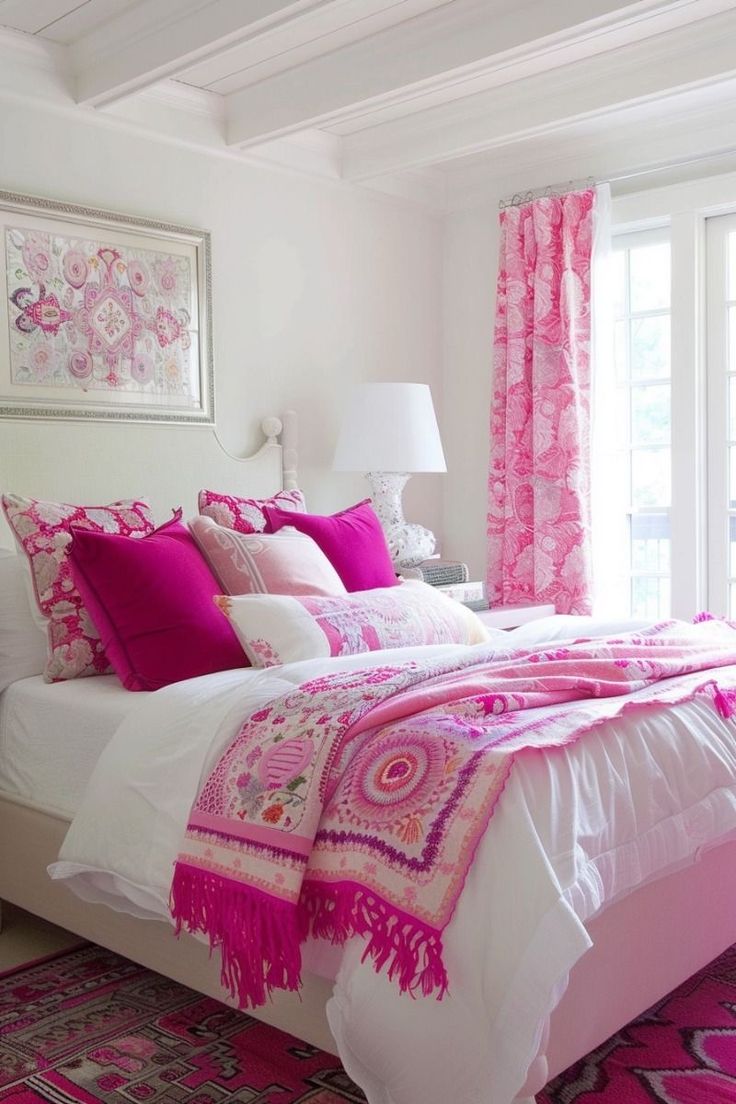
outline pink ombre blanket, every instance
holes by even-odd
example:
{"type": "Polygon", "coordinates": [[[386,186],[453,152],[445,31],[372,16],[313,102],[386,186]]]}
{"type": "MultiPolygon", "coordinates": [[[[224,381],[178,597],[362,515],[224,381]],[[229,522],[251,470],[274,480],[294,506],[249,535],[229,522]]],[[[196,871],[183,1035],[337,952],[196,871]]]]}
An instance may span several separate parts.
{"type": "Polygon", "coordinates": [[[273,988],[298,989],[300,982],[300,943],[310,934],[339,943],[356,934],[366,938],[365,953],[405,990],[441,996],[448,986],[442,955],[442,933],[452,915],[475,852],[518,754],[563,746],[627,710],[661,708],[708,693],[726,718],[736,707],[736,673],[728,672],[725,686],[718,686],[715,669],[736,663],[736,629],[719,621],[694,625],[672,622],[607,641],[581,641],[545,650],[502,651],[483,645],[461,660],[419,661],[317,677],[249,716],[207,779],[194,805],[173,878],[171,905],[177,928],[206,933],[212,946],[221,949],[223,982],[244,1007],[262,1005],[273,988]]]}

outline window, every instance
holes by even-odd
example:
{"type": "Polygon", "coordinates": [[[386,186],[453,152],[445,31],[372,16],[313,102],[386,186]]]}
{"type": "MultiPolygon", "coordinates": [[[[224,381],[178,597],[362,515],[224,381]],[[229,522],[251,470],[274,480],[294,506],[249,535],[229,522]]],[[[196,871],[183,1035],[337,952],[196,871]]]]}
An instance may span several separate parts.
{"type": "Polygon", "coordinates": [[[736,618],[736,173],[616,197],[613,202],[614,244],[611,271],[596,278],[594,317],[597,331],[594,406],[593,524],[597,613],[618,616],[691,618],[702,609],[736,618]]]}

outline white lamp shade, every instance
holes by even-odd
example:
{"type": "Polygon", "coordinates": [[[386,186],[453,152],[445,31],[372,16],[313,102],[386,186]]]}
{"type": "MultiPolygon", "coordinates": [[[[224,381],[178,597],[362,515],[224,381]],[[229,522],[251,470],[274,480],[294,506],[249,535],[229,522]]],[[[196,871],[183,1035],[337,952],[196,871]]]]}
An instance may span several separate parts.
{"type": "Polygon", "coordinates": [[[342,423],[333,464],[334,470],[370,472],[443,472],[447,469],[429,385],[414,383],[367,383],[356,386],[351,395],[342,423]]]}

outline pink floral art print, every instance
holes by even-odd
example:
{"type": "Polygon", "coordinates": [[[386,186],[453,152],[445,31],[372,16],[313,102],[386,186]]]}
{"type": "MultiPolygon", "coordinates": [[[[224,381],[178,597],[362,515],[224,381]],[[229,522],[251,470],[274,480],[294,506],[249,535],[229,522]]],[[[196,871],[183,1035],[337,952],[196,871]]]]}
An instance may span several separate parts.
{"type": "Polygon", "coordinates": [[[590,480],[590,303],[592,236],[595,190],[591,189],[536,200],[501,211],[501,234],[494,343],[488,526],[489,549],[488,595],[492,603],[554,602],[557,613],[584,614],[591,613],[590,480]]]}
{"type": "Polygon", "coordinates": [[[204,401],[200,357],[200,305],[196,243],[172,244],[168,253],[166,234],[148,240],[131,228],[129,245],[117,228],[106,240],[104,228],[91,229],[84,237],[84,223],[64,229],[57,221],[29,218],[25,224],[7,220],[4,227],[6,320],[10,356],[3,384],[6,398],[34,407],[44,400],[65,407],[75,404],[86,413],[129,411],[133,416],[180,412],[187,421],[203,409],[204,401]]]}

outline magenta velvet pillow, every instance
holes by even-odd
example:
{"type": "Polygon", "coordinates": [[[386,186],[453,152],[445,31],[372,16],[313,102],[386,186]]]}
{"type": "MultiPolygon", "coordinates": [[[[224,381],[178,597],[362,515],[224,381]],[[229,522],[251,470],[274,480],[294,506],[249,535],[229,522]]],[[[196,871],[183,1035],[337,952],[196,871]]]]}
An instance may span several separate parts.
{"type": "Polygon", "coordinates": [[[109,661],[125,688],[133,691],[154,690],[174,682],[217,671],[247,666],[247,660],[230,626],[221,615],[212,600],[221,589],[187,529],[180,524],[181,510],[172,521],[139,540],[72,527],[73,539],[69,554],[73,578],[100,637],[109,661]]]}
{"type": "Polygon", "coordinates": [[[393,586],[398,582],[381,524],[370,503],[367,499],[332,516],[323,516],[291,512],[268,506],[263,509],[270,527],[275,532],[285,526],[291,526],[311,537],[319,546],[335,568],[347,590],[351,592],[393,586]]]}

